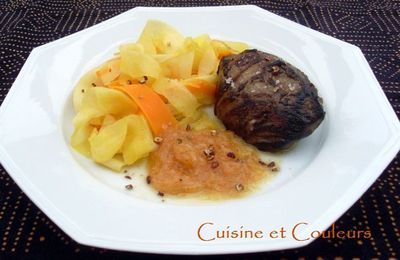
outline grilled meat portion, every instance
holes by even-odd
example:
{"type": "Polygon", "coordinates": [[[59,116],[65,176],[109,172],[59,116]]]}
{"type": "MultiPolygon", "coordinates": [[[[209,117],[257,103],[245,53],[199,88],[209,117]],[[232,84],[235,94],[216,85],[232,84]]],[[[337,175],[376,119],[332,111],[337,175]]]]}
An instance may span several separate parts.
{"type": "Polygon", "coordinates": [[[227,128],[235,133],[249,143],[255,145],[258,149],[266,151],[275,151],[289,148],[296,141],[309,135],[319,126],[325,115],[322,105],[322,100],[318,95],[318,91],[303,72],[276,56],[256,50],[247,50],[239,54],[226,56],[221,60],[218,71],[219,81],[216,93],[216,101],[214,112],[227,128]]]}

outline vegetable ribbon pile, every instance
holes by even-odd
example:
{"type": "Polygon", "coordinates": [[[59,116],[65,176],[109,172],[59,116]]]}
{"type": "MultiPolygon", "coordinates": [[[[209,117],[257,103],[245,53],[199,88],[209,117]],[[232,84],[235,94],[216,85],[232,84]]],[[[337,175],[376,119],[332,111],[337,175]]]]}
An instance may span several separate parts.
{"type": "Polygon", "coordinates": [[[75,88],[73,95],[74,108],[77,113],[73,121],[75,129],[71,139],[71,145],[75,150],[99,163],[119,172],[125,166],[130,165],[147,156],[156,146],[153,141],[154,137],[162,135],[163,130],[169,127],[180,125],[185,127],[189,124],[194,129],[219,129],[224,128],[219,122],[210,118],[202,111],[202,107],[213,104],[217,80],[217,70],[221,58],[227,55],[240,53],[249,47],[244,43],[215,40],[205,34],[194,38],[190,37],[184,37],[172,27],[162,22],[154,20],[149,20],[136,43],[130,43],[119,46],[119,51],[114,57],[98,67],[86,73],[80,80],[75,88]]]}

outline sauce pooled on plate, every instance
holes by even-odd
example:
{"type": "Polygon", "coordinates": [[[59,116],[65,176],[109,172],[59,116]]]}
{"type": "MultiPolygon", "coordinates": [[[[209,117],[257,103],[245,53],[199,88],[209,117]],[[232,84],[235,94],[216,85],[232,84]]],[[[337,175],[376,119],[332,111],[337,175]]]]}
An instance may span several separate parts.
{"type": "Polygon", "coordinates": [[[268,174],[266,165],[261,161],[255,149],[241,140],[229,131],[204,130],[190,131],[178,128],[173,128],[165,131],[162,137],[157,139],[159,147],[150,154],[148,168],[149,166],[149,181],[153,187],[162,193],[169,194],[178,194],[182,195],[191,193],[197,193],[207,195],[222,197],[236,197],[246,193],[254,188],[268,174]]]}

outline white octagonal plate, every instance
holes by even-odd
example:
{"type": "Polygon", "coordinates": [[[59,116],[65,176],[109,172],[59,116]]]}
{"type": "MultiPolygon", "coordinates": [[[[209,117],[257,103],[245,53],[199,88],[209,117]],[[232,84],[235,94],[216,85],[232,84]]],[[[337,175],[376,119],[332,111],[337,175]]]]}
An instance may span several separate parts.
{"type": "Polygon", "coordinates": [[[312,241],[311,231],[324,231],[353,204],[377,178],[400,148],[400,131],[399,122],[359,48],[302,26],[254,6],[231,7],[179,8],[136,8],[90,28],[34,49],[22,69],[0,109],[0,155],[1,163],[19,186],[58,226],[74,239],[83,244],[107,248],[143,252],[189,254],[214,254],[264,251],[304,246],[312,241]],[[72,151],[68,145],[72,127],[71,120],[73,115],[71,93],[75,83],[84,72],[110,57],[120,43],[136,40],[148,18],[167,22],[189,37],[205,33],[217,38],[247,42],[253,47],[278,55],[303,70],[317,87],[323,99],[327,116],[316,132],[302,141],[291,151],[281,156],[281,172],[267,183],[257,194],[241,199],[211,203],[197,203],[188,200],[176,201],[167,199],[164,203],[145,196],[144,183],[137,177],[138,191],[127,192],[123,188],[125,179],[96,165],[72,151]],[[262,231],[262,238],[215,238],[217,230],[262,231]],[[270,231],[286,229],[285,237],[270,238],[270,231]],[[293,226],[302,223],[292,234],[293,226]],[[208,223],[197,233],[202,223],[208,223]]]}

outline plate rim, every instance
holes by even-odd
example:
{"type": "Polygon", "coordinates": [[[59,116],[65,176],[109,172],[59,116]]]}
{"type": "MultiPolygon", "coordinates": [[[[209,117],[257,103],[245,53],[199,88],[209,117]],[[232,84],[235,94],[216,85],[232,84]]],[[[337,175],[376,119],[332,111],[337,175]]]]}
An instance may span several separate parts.
{"type": "MultiPolygon", "coordinates": [[[[376,78],[360,48],[356,46],[299,24],[254,5],[236,5],[238,6],[194,7],[136,7],[97,24],[67,36],[35,48],[31,52],[3,101],[0,108],[0,121],[9,104],[16,95],[18,89],[18,82],[24,78],[25,71],[29,69],[37,58],[39,51],[48,47],[53,46],[59,42],[77,37],[89,30],[102,26],[103,23],[110,23],[121,18],[129,13],[144,11],[162,11],[167,12],[188,9],[197,10],[208,9],[231,10],[248,10],[265,13],[284,19],[303,31],[317,33],[346,45],[356,50],[358,62],[364,64],[364,74],[368,74],[369,78],[373,83],[368,87],[376,93],[374,97],[386,121],[391,123],[391,138],[382,148],[383,153],[376,157],[367,170],[370,174],[367,174],[356,183],[360,186],[358,196],[351,196],[352,200],[341,201],[341,210],[335,209],[341,214],[328,214],[331,218],[335,220],[345,213],[365,192],[380,175],[396,154],[400,148],[400,123],[382,88],[376,78]]],[[[60,214],[52,204],[28,179],[21,177],[20,169],[8,154],[1,140],[0,141],[0,160],[5,170],[24,192],[35,204],[42,211],[62,230],[77,242],[86,245],[120,250],[146,253],[175,254],[212,254],[243,253],[269,251],[302,247],[307,245],[314,241],[313,239],[303,243],[296,243],[292,241],[285,241],[280,243],[276,243],[274,249],[265,249],[265,243],[239,243],[240,247],[236,247],[232,244],[204,244],[204,246],[197,244],[185,244],[181,245],[174,243],[173,244],[154,242],[159,247],[153,247],[149,250],[139,243],[135,243],[137,248],[133,248],[131,243],[128,247],[118,245],[121,241],[113,244],[113,241],[89,235],[67,218],[64,214],[60,214]]],[[[142,243],[152,246],[154,243],[144,242],[142,243]]]]}

